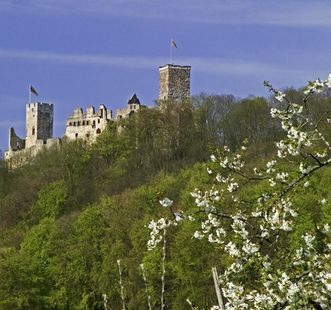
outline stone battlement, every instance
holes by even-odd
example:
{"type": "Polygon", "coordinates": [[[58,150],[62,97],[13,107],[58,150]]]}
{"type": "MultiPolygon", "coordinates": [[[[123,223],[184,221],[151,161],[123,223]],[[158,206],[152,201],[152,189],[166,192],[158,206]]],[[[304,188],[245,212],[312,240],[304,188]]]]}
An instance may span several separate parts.
{"type": "MultiPolygon", "coordinates": [[[[42,149],[60,145],[61,139],[53,139],[53,125],[54,107],[52,103],[38,102],[31,102],[26,105],[26,139],[20,138],[15,132],[14,128],[10,128],[9,133],[9,149],[5,154],[5,160],[13,162],[12,167],[17,167],[27,162],[29,158],[33,157],[42,149]]],[[[108,110],[105,105],[101,104],[97,112],[92,105],[84,113],[82,108],[78,108],[74,110],[72,115],[68,116],[66,123],[65,137],[70,140],[82,139],[90,143],[94,143],[97,137],[107,126],[108,122],[112,120],[117,121],[129,117],[142,108],[147,108],[140,101],[136,94],[132,94],[134,95],[129,99],[125,108],[117,109],[115,119],[113,119],[112,110],[108,110]]],[[[177,101],[184,100],[190,97],[190,73],[191,67],[172,64],[168,64],[163,66],[159,67],[160,81],[160,85],[159,102],[167,102],[168,100],[177,101]]]]}
{"type": "Polygon", "coordinates": [[[65,135],[68,139],[73,140],[78,139],[82,139],[86,140],[90,142],[94,142],[99,134],[106,128],[107,124],[112,118],[112,110],[107,110],[106,106],[102,104],[97,112],[95,112],[95,108],[91,106],[92,107],[87,108],[85,114],[81,108],[75,109],[73,115],[68,116],[66,123],[66,130],[65,135]]]}

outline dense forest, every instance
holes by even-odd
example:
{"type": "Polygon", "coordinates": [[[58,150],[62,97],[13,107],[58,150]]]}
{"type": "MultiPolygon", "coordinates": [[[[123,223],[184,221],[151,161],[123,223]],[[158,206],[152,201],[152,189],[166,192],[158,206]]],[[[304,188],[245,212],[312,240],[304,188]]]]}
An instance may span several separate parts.
{"type": "MultiPolygon", "coordinates": [[[[0,161],[0,309],[105,309],[105,295],[110,309],[131,309],[148,309],[148,295],[153,309],[161,308],[160,294],[164,283],[164,309],[208,309],[217,303],[211,268],[216,265],[220,274],[231,262],[222,250],[204,238],[197,240],[192,237],[200,225],[200,221],[186,221],[182,224],[168,229],[165,265],[165,280],[162,284],[162,246],[149,251],[146,245],[151,235],[147,223],[162,217],[172,217],[176,209],[202,216],[196,212],[195,199],[190,193],[196,188],[208,190],[213,184],[213,179],[205,170],[216,163],[210,163],[210,156],[227,146],[232,154],[242,151],[245,143],[245,164],[260,169],[271,159],[276,150],[275,142],[284,137],[284,130],[278,121],[270,115],[270,108],[281,108],[284,103],[277,101],[275,96],[240,99],[230,95],[213,95],[201,94],[192,98],[190,102],[174,103],[168,102],[166,109],[143,109],[129,118],[116,122],[110,122],[108,127],[98,138],[95,144],[89,145],[80,140],[73,142],[63,140],[60,148],[42,152],[28,164],[16,169],[9,169],[4,161],[0,161]],[[163,207],[158,202],[168,196],[174,203],[171,209],[163,207]],[[144,267],[145,282],[142,272],[141,263],[144,267]],[[121,278],[119,274],[118,260],[121,267],[121,278]]],[[[295,223],[296,228],[288,238],[279,238],[284,250],[274,255],[279,260],[300,243],[300,236],[307,231],[318,232],[320,225],[331,222],[331,167],[326,165],[310,178],[311,186],[295,190],[293,198],[300,207],[301,216],[295,223]]],[[[330,110],[331,96],[327,92],[311,95],[308,111],[310,119],[319,122],[319,118],[330,110]]],[[[247,201],[268,186],[253,183],[244,192],[247,201]]],[[[302,90],[288,89],[284,92],[290,100],[299,103],[305,98],[302,90]]],[[[291,174],[294,159],[283,158],[280,165],[291,174]]],[[[221,209],[231,213],[235,207],[231,200],[224,200],[221,209]]],[[[248,269],[241,281],[254,283],[254,271],[248,269]]],[[[330,142],[330,128],[326,121],[320,129],[330,142]]],[[[320,247],[324,247],[323,235],[320,231],[320,247]]]]}

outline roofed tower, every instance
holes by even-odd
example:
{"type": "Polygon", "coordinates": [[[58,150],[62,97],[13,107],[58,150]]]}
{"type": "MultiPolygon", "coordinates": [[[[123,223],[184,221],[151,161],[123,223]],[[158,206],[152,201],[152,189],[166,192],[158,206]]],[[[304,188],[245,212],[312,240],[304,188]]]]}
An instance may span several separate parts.
{"type": "Polygon", "coordinates": [[[128,100],[126,108],[116,110],[116,117],[117,121],[119,119],[125,118],[130,116],[134,113],[141,108],[145,107],[144,104],[143,106],[135,92],[129,100],[128,100]]]}
{"type": "Polygon", "coordinates": [[[132,97],[129,99],[128,104],[129,105],[133,104],[137,104],[140,105],[140,101],[135,92],[132,97]]]}

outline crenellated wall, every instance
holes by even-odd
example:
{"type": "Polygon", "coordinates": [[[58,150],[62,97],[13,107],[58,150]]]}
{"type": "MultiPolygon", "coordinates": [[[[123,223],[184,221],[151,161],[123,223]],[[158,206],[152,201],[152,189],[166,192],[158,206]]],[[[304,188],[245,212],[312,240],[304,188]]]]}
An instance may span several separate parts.
{"type": "MultiPolygon", "coordinates": [[[[53,139],[53,122],[54,108],[53,104],[38,102],[26,104],[26,138],[22,139],[16,135],[14,128],[10,128],[9,137],[9,149],[5,154],[5,159],[11,163],[12,167],[17,167],[27,162],[39,152],[44,149],[60,146],[61,139],[53,139]]],[[[94,143],[98,136],[107,126],[112,117],[112,111],[107,109],[105,105],[101,104],[97,112],[91,105],[84,114],[82,108],[75,109],[72,115],[67,118],[65,136],[70,140],[82,139],[90,143],[94,143]]],[[[162,108],[162,102],[172,101],[175,102],[190,98],[190,66],[184,66],[168,64],[159,68],[160,80],[160,87],[159,100],[162,108]]],[[[116,121],[128,117],[142,108],[147,108],[142,104],[135,93],[129,100],[125,108],[116,110],[116,121]]]]}
{"type": "Polygon", "coordinates": [[[112,118],[112,111],[107,109],[104,105],[100,105],[99,109],[96,113],[94,107],[89,107],[85,114],[81,108],[75,109],[73,114],[67,118],[66,125],[66,130],[65,135],[68,139],[72,140],[79,139],[83,139],[91,143],[95,141],[98,135],[106,128],[107,124],[112,118]]]}

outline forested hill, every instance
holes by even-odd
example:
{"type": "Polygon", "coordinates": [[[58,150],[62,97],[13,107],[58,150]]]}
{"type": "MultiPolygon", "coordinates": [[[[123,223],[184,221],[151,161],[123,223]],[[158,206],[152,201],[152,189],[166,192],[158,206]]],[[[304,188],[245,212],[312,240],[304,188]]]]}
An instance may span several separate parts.
{"type": "MultiPolygon", "coordinates": [[[[270,108],[276,106],[276,99],[254,98],[238,99],[233,96],[214,96],[202,94],[193,98],[190,104],[169,105],[167,110],[146,109],[120,122],[111,122],[94,145],[88,146],[82,141],[71,142],[63,141],[61,148],[42,152],[26,166],[10,171],[2,160],[0,171],[0,309],[104,309],[104,293],[111,309],[122,309],[121,289],[117,260],[121,261],[125,304],[128,309],[147,309],[147,299],[140,264],[144,263],[150,297],[153,308],[160,308],[162,249],[148,251],[146,246],[150,233],[146,225],[153,219],[173,215],[170,210],[161,206],[158,201],[168,196],[175,202],[174,209],[194,210],[194,198],[189,194],[196,188],[208,189],[213,181],[206,171],[206,163],[217,148],[228,146],[232,152],[240,151],[243,141],[247,139],[249,146],[244,159],[250,167],[262,167],[271,157],[275,150],[275,142],[284,136],[281,126],[270,114],[270,108]]],[[[217,303],[211,271],[211,266],[218,266],[219,270],[231,262],[220,251],[205,239],[198,242],[191,237],[199,227],[199,223],[193,221],[176,228],[169,229],[167,247],[165,294],[166,309],[190,309],[187,298],[201,310],[217,303]]],[[[298,230],[291,236],[293,244],[297,244],[300,233],[314,229],[321,223],[331,219],[331,210],[317,204],[317,198],[321,195],[330,201],[331,171],[328,167],[314,175],[311,187],[306,189],[304,199],[298,191],[296,199],[301,203],[304,215],[297,224],[298,230]]],[[[326,94],[313,97],[310,112],[311,117],[316,119],[330,103],[331,98],[326,94]]],[[[301,101],[303,94],[299,91],[290,89],[286,93],[295,101],[301,101]]],[[[263,189],[253,185],[246,195],[253,195],[263,189]]],[[[231,203],[223,207],[231,211],[231,203]]],[[[330,136],[330,132],[324,128],[325,133],[330,136]]],[[[283,167],[288,164],[284,158],[283,167]]],[[[248,271],[247,282],[251,275],[248,271]]]]}

